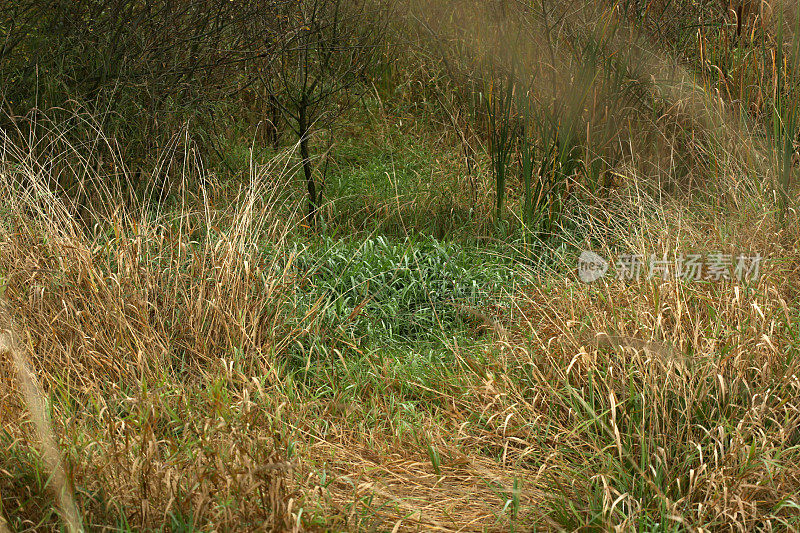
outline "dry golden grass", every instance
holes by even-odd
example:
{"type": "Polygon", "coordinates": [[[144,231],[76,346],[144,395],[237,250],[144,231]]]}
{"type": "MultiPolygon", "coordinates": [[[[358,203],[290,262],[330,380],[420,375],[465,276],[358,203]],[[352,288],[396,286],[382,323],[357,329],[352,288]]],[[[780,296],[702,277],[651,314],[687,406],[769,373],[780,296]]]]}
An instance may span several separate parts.
{"type": "MultiPolygon", "coordinates": [[[[285,354],[313,328],[314,316],[292,321],[292,295],[299,285],[289,243],[299,238],[265,185],[276,167],[254,171],[252,187],[230,203],[231,211],[215,210],[210,200],[189,200],[178,217],[118,205],[93,235],[69,215],[70,207],[44,187],[43,176],[24,166],[2,173],[2,195],[8,198],[0,231],[1,262],[10,314],[30,341],[31,368],[50,395],[55,440],[65,456],[65,475],[75,487],[76,508],[88,530],[104,526],[155,529],[181,519],[202,530],[288,530],[505,531],[512,528],[568,529],[583,523],[603,529],[638,529],[660,512],[683,530],[793,529],[799,487],[800,383],[797,379],[797,225],[778,229],[759,197],[738,196],[742,210],[727,212],[664,203],[657,215],[627,220],[633,229],[621,234],[630,250],[657,254],[695,249],[756,250],[767,257],[762,279],[748,288],[731,283],[621,282],[606,280],[589,286],[557,274],[527,275],[502,316],[481,315],[496,326],[483,348],[451,346],[455,377],[435,388],[418,381],[399,382],[379,358],[368,363],[382,389],[357,382],[356,403],[335,376],[330,376],[333,396],[318,396],[286,375],[285,354]],[[411,432],[404,431],[398,405],[410,394],[430,398],[411,432]],[[606,333],[599,342],[585,340],[585,331],[606,333]]],[[[12,439],[0,481],[4,516],[20,526],[55,527],[51,496],[24,484],[39,462],[22,452],[42,440],[42,406],[27,392],[28,418],[14,394],[18,381],[3,381],[3,427],[12,439]],[[39,429],[32,440],[28,419],[39,429]]],[[[45,453],[45,472],[53,469],[52,450],[45,453]]]]}
{"type": "MultiPolygon", "coordinates": [[[[96,154],[61,144],[58,130],[28,144],[7,134],[0,171],[0,282],[7,307],[0,329],[16,331],[22,342],[7,336],[0,354],[0,530],[71,530],[330,531],[797,531],[800,527],[800,290],[800,224],[793,208],[780,223],[765,189],[773,178],[762,143],[736,120],[725,100],[678,63],[643,51],[642,76],[654,78],[648,89],[662,112],[648,119],[641,109],[616,134],[627,152],[607,170],[623,183],[578,213],[593,242],[568,242],[574,250],[591,248],[609,259],[621,253],[757,252],[766,258],[760,279],[749,285],[731,281],[689,283],[660,279],[625,283],[608,277],[589,285],[577,281],[571,255],[538,272],[517,264],[516,281],[493,308],[460,310],[475,326],[467,338],[442,330],[436,355],[441,367],[347,336],[325,323],[322,298],[298,315],[297,296],[311,287],[314,265],[302,264],[313,237],[295,223],[290,178],[297,158],[281,153],[265,166],[251,165],[249,179],[237,194],[225,193],[190,154],[170,166],[183,169],[173,188],[174,205],[134,202],[97,169],[96,154]],[[55,173],[80,175],[96,197],[74,205],[52,186],[55,173]],[[687,187],[668,199],[651,193],[662,176],[687,187]],[[687,176],[676,178],[675,153],[686,149],[687,176]],[[40,159],[35,151],[44,144],[52,148],[40,159]]],[[[461,178],[456,205],[473,204],[479,216],[491,210],[480,165],[461,178]]],[[[405,232],[410,211],[433,212],[434,202],[425,199],[363,206],[369,217],[396,217],[405,232]]],[[[599,104],[587,107],[587,131],[600,125],[609,111],[599,104]]],[[[442,166],[455,166],[461,155],[456,149],[442,166]]],[[[124,182],[125,161],[111,161],[117,167],[124,182]]],[[[600,86],[590,101],[607,97],[600,86]]]]}
{"type": "MultiPolygon", "coordinates": [[[[14,370],[14,376],[22,391],[23,397],[31,415],[48,473],[52,476],[52,483],[57,501],[69,531],[73,533],[83,530],[72,491],[65,474],[62,458],[55,440],[46,409],[43,393],[35,376],[32,372],[21,339],[13,324],[5,301],[0,298],[0,353],[10,360],[14,370]]],[[[5,519],[3,519],[2,528],[7,527],[5,519]]]]}

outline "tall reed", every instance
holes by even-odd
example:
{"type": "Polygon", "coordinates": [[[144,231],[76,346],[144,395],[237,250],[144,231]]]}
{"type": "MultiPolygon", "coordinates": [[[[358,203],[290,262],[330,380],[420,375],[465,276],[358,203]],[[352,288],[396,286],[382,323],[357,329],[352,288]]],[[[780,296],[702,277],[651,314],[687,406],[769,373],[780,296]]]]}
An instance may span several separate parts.
{"type": "Polygon", "coordinates": [[[800,84],[796,74],[800,59],[800,27],[796,28],[788,55],[784,49],[784,32],[783,13],[779,18],[776,40],[778,44],[772,52],[773,57],[774,95],[766,113],[765,125],[769,157],[773,173],[772,193],[776,204],[778,221],[782,227],[785,223],[787,212],[792,206],[789,190],[795,170],[793,164],[795,145],[800,134],[800,84]]]}
{"type": "Polygon", "coordinates": [[[513,68],[507,73],[492,77],[485,101],[487,115],[489,122],[489,150],[492,163],[492,173],[495,181],[496,199],[496,221],[502,220],[502,213],[504,205],[506,185],[506,179],[514,145],[514,134],[512,123],[514,118],[512,112],[515,82],[515,74],[513,68]]]}

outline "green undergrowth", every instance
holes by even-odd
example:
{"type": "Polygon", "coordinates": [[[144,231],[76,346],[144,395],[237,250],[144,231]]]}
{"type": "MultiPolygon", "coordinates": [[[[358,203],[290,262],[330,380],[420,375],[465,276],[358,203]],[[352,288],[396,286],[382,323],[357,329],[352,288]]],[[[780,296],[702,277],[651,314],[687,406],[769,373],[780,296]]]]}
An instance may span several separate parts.
{"type": "Polygon", "coordinates": [[[484,313],[514,287],[515,279],[519,276],[511,259],[498,253],[424,237],[394,240],[380,235],[361,241],[322,237],[297,258],[296,266],[303,274],[309,289],[296,294],[297,317],[315,315],[319,330],[333,331],[342,338],[356,340],[360,345],[403,343],[429,341],[465,327],[465,308],[484,313]]]}

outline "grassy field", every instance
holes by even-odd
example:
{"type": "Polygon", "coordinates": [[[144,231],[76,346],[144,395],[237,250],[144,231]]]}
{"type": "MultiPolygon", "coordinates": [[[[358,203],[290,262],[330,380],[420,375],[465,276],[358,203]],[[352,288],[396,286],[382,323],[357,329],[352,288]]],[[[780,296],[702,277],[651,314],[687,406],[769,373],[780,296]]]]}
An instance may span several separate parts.
{"type": "Polygon", "coordinates": [[[263,140],[264,124],[243,95],[217,102],[214,130],[199,118],[177,122],[173,137],[133,162],[126,139],[97,109],[62,107],[5,118],[0,143],[0,531],[799,531],[800,523],[800,220],[797,210],[800,55],[796,6],[774,2],[739,25],[717,2],[481,2],[448,3],[408,2],[406,15],[390,21],[378,65],[337,106],[337,120],[314,129],[309,141],[318,185],[324,184],[317,219],[309,218],[301,143],[287,126],[275,142],[263,140]],[[728,277],[677,278],[680,257],[729,253],[728,277]],[[606,276],[585,284],[577,271],[581,252],[592,251],[611,262],[606,276]],[[734,271],[738,255],[762,257],[758,275],[739,279],[734,271]],[[642,276],[619,280],[620,261],[635,254],[644,258],[642,276]],[[672,275],[649,275],[650,258],[665,259],[672,275]]]}

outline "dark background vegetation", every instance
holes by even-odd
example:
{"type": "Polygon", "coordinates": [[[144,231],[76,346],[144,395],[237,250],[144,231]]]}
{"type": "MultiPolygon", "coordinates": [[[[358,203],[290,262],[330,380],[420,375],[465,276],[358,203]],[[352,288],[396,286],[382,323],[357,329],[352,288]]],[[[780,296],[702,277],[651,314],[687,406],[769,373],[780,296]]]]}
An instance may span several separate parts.
{"type": "MultiPolygon", "coordinates": [[[[278,148],[296,145],[308,200],[307,221],[313,224],[324,199],[325,178],[343,137],[343,118],[366,94],[391,107],[421,106],[462,142],[464,172],[472,176],[482,155],[489,155],[496,220],[502,218],[509,187],[512,201],[522,198],[518,219],[547,236],[561,226],[566,201],[582,191],[594,197],[615,184],[614,170],[631,161],[624,147],[669,142],[673,168],[664,174],[658,154],[650,154],[637,163],[644,178],[655,178],[659,193],[694,185],[702,174],[715,172],[708,154],[710,139],[682,139],[694,117],[675,116],[667,99],[654,99],[653,52],[670,55],[729,103],[729,112],[774,131],[763,119],[772,102],[793,100],[792,73],[773,70],[775,34],[768,34],[751,7],[682,0],[606,2],[578,12],[556,2],[523,3],[499,0],[478,4],[454,1],[432,3],[322,0],[306,1],[58,1],[21,0],[1,5],[0,96],[2,128],[20,138],[46,130],[77,144],[89,146],[98,173],[160,201],[175,192],[181,167],[162,163],[196,156],[223,178],[234,180],[246,174],[251,159],[234,155],[250,149],[258,162],[278,148]],[[778,91],[764,95],[757,81],[768,75],[778,91]],[[606,9],[603,24],[580,18],[606,9]],[[748,73],[743,58],[757,65],[748,73]]],[[[98,187],[69,172],[56,172],[58,184],[81,208],[99,198],[98,187]]],[[[39,142],[36,151],[59,150],[53,143],[39,142]]],[[[476,204],[479,185],[471,182],[472,204],[476,204]]]]}

